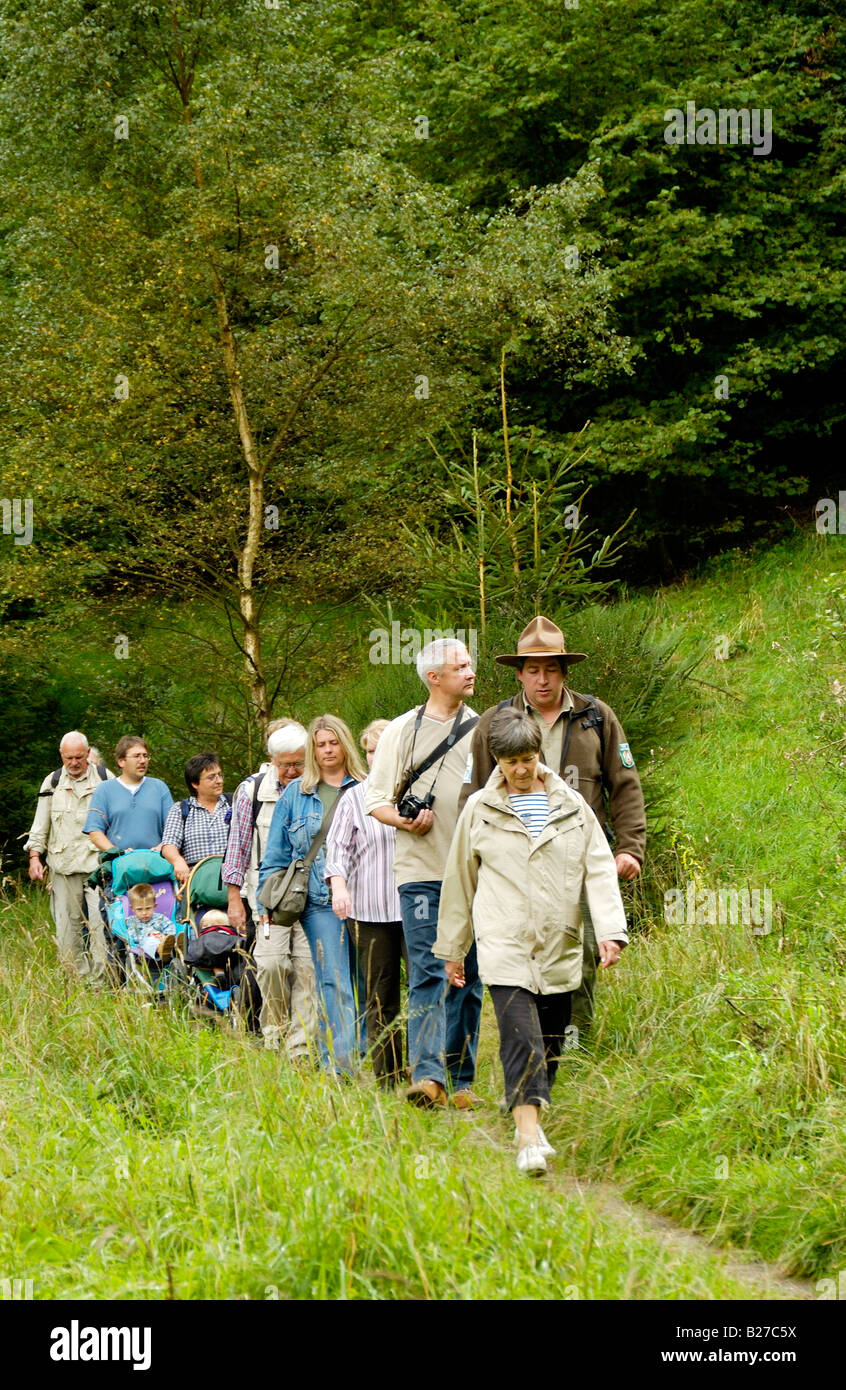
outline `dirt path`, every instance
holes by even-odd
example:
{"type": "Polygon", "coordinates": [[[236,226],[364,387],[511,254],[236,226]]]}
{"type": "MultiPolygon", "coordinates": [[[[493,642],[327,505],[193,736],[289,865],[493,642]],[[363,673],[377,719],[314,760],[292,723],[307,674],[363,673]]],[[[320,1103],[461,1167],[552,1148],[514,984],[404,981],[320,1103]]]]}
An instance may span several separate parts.
{"type": "Polygon", "coordinates": [[[660,1245],[686,1255],[710,1257],[719,1261],[725,1273],[757,1294],[780,1300],[812,1300],[818,1297],[815,1285],[807,1280],[785,1278],[774,1265],[712,1243],[706,1238],[677,1224],[673,1220],[627,1201],[613,1184],[588,1182],[564,1175],[551,1178],[555,1188],[595,1205],[601,1214],[646,1234],[654,1236],[660,1245]]]}
{"type": "MultiPolygon", "coordinates": [[[[819,1295],[812,1281],[784,1277],[777,1265],[713,1243],[707,1238],[678,1224],[673,1220],[627,1200],[613,1183],[595,1182],[556,1172],[554,1160],[548,1176],[540,1181],[553,1190],[593,1206],[600,1215],[654,1238],[659,1245],[680,1254],[717,1261],[725,1274],[748,1287],[751,1293],[777,1300],[815,1300],[819,1295]]],[[[494,1147],[502,1149],[501,1136],[486,1128],[485,1139],[494,1147]]]]}

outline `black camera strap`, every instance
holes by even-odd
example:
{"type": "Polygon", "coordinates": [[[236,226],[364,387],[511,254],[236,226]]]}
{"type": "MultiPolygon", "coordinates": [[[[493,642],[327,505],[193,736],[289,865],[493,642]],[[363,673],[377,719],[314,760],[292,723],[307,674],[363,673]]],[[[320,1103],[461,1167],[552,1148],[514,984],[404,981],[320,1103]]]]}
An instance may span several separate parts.
{"type": "MultiPolygon", "coordinates": [[[[417,710],[414,726],[411,753],[412,766],[400,791],[395,799],[397,804],[402,801],[412,785],[439,759],[443,762],[450,750],[459,739],[464,737],[478,722],[479,716],[468,712],[467,718],[461,720],[466,708],[462,701],[449,733],[421,763],[416,769],[413,765],[414,749],[418,732],[421,726],[426,706],[425,702],[417,710]]],[[[433,790],[441,769],[439,766],[429,791],[433,790]]]]}

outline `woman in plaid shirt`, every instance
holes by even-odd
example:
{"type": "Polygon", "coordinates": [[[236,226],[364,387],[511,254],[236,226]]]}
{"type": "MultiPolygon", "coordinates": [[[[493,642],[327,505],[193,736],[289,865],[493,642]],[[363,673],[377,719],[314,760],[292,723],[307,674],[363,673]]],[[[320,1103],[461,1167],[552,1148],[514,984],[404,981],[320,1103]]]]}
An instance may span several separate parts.
{"type": "Polygon", "coordinates": [[[226,853],[231,809],[223,791],[223,776],[218,755],[210,750],[191,757],[185,765],[185,781],[191,795],[188,799],[187,814],[183,816],[183,802],[176,802],[170,809],[163,829],[161,853],[173,866],[178,882],[184,883],[194,865],[206,857],[226,853]]]}

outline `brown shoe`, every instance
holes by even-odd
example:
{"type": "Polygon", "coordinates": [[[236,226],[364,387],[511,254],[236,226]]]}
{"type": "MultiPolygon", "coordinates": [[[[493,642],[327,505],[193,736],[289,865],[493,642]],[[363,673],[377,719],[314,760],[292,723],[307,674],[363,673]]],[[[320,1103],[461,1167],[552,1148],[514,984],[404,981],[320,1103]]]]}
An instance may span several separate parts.
{"type": "Polygon", "coordinates": [[[484,1105],[484,1101],[469,1088],[465,1088],[455,1092],[451,1098],[451,1102],[454,1107],[460,1110],[473,1110],[484,1105]]]}
{"type": "Polygon", "coordinates": [[[435,1109],[446,1106],[446,1094],[444,1086],[439,1082],[431,1080],[423,1080],[412,1085],[406,1092],[406,1100],[422,1108],[435,1109]]]}

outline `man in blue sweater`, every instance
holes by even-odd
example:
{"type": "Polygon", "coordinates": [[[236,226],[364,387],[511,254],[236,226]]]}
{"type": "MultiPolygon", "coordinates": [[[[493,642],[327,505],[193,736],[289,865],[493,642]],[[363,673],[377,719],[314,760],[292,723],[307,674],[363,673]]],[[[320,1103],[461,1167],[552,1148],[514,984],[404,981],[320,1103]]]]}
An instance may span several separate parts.
{"type": "Polygon", "coordinates": [[[97,850],[156,849],[160,847],[165,820],[173,801],[170,791],[163,781],[148,777],[149,750],[143,738],[129,735],[120,739],[115,750],[115,758],[121,774],[115,779],[100,783],[93,793],[83,829],[97,850]]]}

